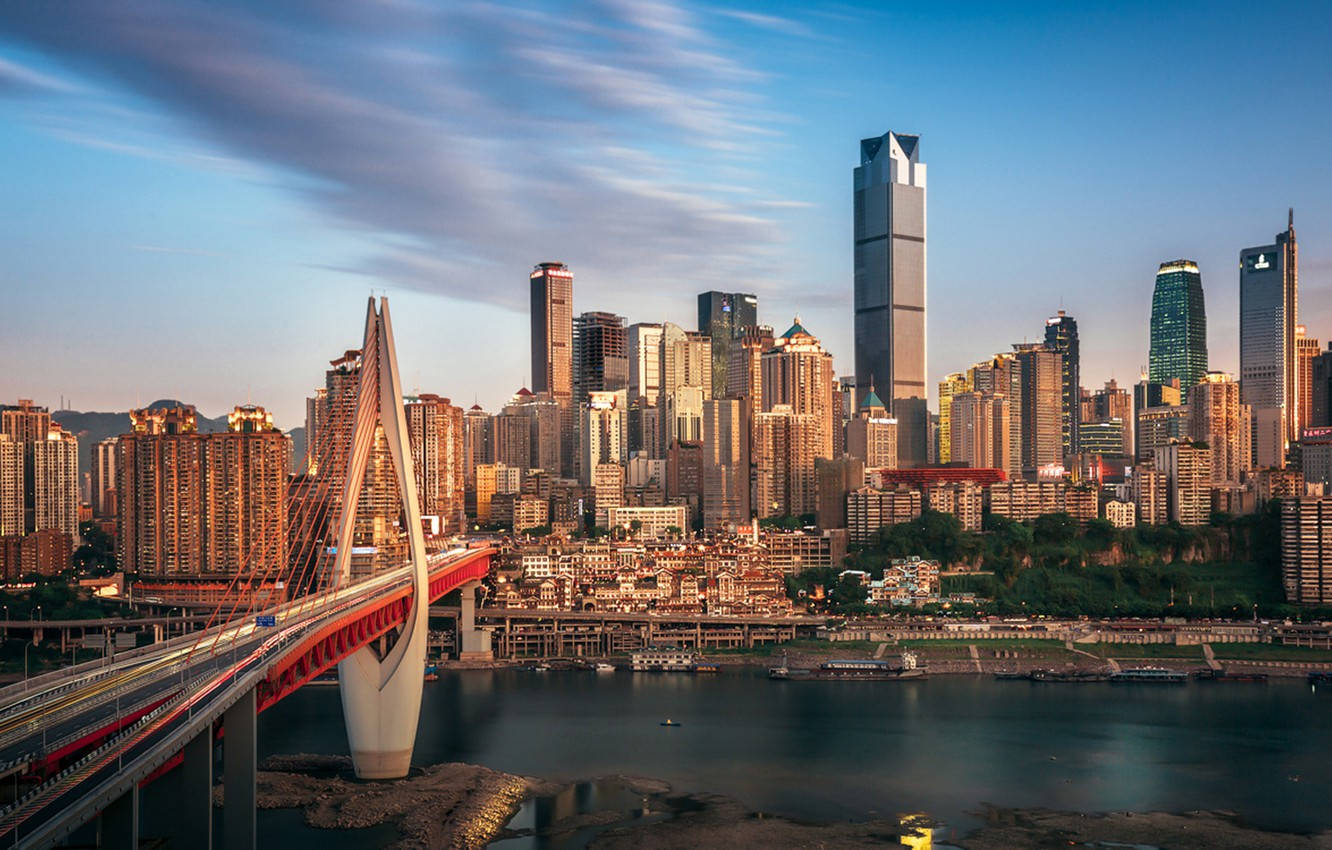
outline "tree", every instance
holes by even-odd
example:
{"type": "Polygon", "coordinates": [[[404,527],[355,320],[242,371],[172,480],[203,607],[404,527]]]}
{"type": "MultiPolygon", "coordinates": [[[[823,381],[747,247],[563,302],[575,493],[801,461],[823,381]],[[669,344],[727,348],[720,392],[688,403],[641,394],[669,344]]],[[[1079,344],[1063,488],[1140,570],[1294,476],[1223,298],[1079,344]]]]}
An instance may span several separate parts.
{"type": "Polygon", "coordinates": [[[74,553],[72,559],[73,566],[77,569],[98,576],[109,575],[115,572],[117,564],[114,541],[98,524],[91,522],[84,522],[78,527],[83,543],[74,553]]]}
{"type": "Polygon", "coordinates": [[[1065,511],[1037,516],[1033,524],[1033,538],[1035,543],[1039,545],[1060,545],[1072,542],[1078,534],[1078,521],[1065,511]]]}

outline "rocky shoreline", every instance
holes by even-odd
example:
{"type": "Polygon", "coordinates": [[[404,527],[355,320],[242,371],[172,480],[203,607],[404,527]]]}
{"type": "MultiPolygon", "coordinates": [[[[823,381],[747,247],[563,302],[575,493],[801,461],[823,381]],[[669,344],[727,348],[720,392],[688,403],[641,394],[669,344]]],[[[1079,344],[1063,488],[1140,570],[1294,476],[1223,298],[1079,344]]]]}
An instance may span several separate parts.
{"type": "Polygon", "coordinates": [[[755,811],[722,794],[680,794],[659,780],[618,776],[596,780],[602,802],[589,810],[567,805],[587,783],[554,783],[460,763],[435,765],[393,782],[355,781],[346,757],[295,755],[266,759],[259,776],[258,803],[262,809],[303,809],[306,826],[318,829],[357,829],[391,824],[398,837],[384,846],[398,850],[472,850],[499,840],[529,836],[558,840],[579,834],[593,850],[664,849],[723,846],[737,850],[768,848],[879,848],[903,845],[904,839],[969,850],[1004,850],[1069,846],[1129,846],[1183,850],[1226,847],[1332,850],[1332,832],[1308,835],[1266,831],[1247,826],[1230,812],[1078,813],[988,806],[975,814],[983,824],[961,836],[939,828],[923,813],[842,823],[811,823],[755,811]],[[544,816],[517,828],[510,824],[522,805],[543,802],[544,816]]]}

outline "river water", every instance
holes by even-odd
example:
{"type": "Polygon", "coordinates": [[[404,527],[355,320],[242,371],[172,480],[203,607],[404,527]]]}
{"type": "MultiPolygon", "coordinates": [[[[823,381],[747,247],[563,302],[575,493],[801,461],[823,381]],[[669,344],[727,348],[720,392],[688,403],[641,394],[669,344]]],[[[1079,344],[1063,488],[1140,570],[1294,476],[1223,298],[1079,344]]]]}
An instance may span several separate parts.
{"type": "MultiPolygon", "coordinates": [[[[1332,828],[1326,793],[1332,781],[1332,693],[1295,682],[1165,685],[1065,685],[994,681],[986,676],[949,676],[914,682],[773,682],[758,670],[707,676],[620,673],[608,674],[508,670],[446,673],[426,687],[415,755],[418,765],[460,760],[514,773],[574,781],[618,773],[667,780],[677,791],[722,793],[760,811],[809,820],[858,820],[922,811],[962,831],[978,823],[972,814],[983,804],[1082,811],[1227,809],[1260,828],[1307,832],[1332,828]],[[661,727],[666,717],[681,722],[679,727],[661,727]]],[[[260,716],[260,753],[346,753],[346,742],[337,688],[309,686],[260,716]]],[[[374,846],[372,836],[338,836],[304,828],[293,812],[260,812],[260,831],[296,847],[374,846]]]]}

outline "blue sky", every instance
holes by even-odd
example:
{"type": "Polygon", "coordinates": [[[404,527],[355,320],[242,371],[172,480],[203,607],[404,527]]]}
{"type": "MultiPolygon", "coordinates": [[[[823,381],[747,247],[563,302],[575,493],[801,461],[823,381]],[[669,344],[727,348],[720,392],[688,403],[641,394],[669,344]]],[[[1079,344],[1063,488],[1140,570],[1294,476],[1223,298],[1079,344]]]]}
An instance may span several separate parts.
{"type": "Polygon", "coordinates": [[[1332,126],[1332,7],[1327,4],[972,4],[858,5],[645,3],[294,2],[241,4],[148,0],[131,4],[8,3],[0,12],[0,164],[8,214],[0,235],[0,288],[5,304],[0,399],[31,397],[56,407],[62,395],[80,409],[121,409],[168,395],[192,400],[211,416],[245,400],[269,406],[283,427],[295,426],[327,360],[357,343],[367,293],[390,294],[405,386],[495,408],[528,379],[526,288],[531,264],[555,258],[575,270],[575,308],[693,326],[695,293],[712,288],[758,292],[761,320],[783,330],[795,314],[835,353],[839,372],[850,372],[851,178],[860,139],[890,130],[919,134],[929,173],[929,360],[931,380],[1042,332],[1044,318],[1062,306],[1080,320],[1084,384],[1131,383],[1144,360],[1155,265],[1180,256],[1202,267],[1213,369],[1237,370],[1237,251],[1272,240],[1293,205],[1301,248],[1301,318],[1322,341],[1332,335],[1332,169],[1327,165],[1332,126]]]}

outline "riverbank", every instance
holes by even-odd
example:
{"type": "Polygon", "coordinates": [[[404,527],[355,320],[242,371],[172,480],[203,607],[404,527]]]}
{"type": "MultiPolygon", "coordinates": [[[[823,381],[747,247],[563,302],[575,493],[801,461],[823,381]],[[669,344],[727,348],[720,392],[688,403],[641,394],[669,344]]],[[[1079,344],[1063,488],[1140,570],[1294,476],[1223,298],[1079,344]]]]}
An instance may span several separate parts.
{"type": "Polygon", "coordinates": [[[1332,832],[1308,835],[1253,829],[1228,812],[1085,813],[1036,809],[1009,809],[987,806],[975,814],[982,826],[961,833],[918,812],[843,822],[807,822],[754,810],[723,794],[678,792],[660,780],[615,776],[577,783],[555,783],[459,763],[435,765],[393,782],[360,782],[350,777],[350,762],[345,757],[299,755],[268,758],[259,775],[259,807],[301,809],[307,827],[323,830],[354,830],[389,824],[399,836],[385,847],[470,850],[483,847],[520,848],[572,843],[597,850],[619,850],[724,846],[744,850],[774,847],[839,847],[930,846],[929,842],[970,850],[992,850],[1062,846],[1127,846],[1197,850],[1225,846],[1266,850],[1332,847],[1332,832]]]}

